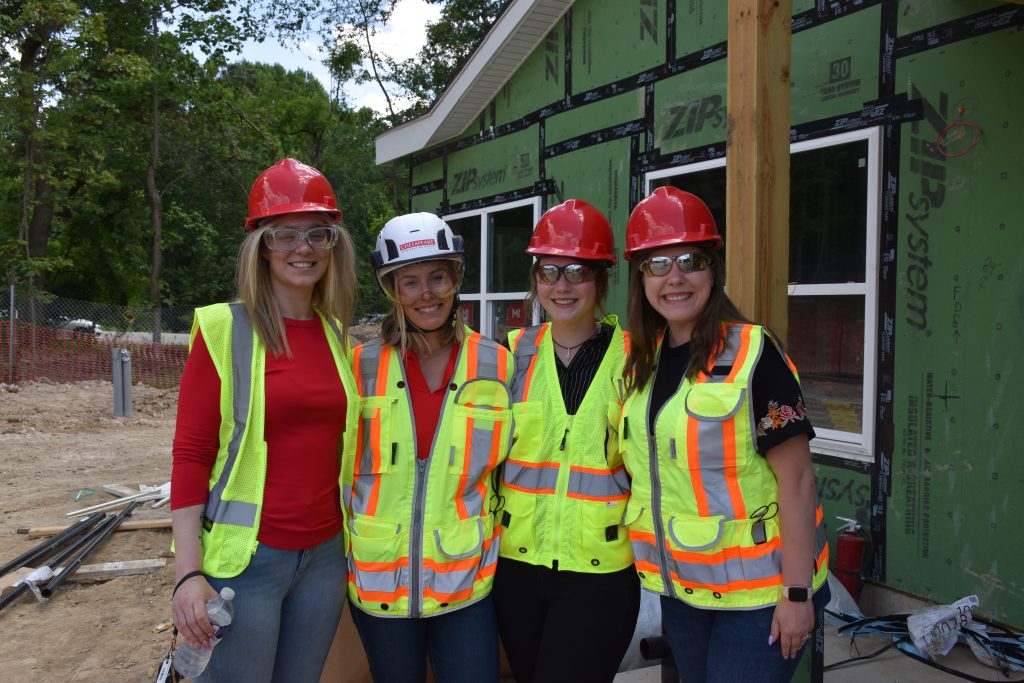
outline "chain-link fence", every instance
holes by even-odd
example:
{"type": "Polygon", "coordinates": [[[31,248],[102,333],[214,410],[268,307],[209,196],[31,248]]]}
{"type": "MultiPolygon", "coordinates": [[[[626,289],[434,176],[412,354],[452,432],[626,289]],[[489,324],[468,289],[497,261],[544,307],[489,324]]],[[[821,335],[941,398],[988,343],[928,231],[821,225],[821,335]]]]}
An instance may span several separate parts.
{"type": "Polygon", "coordinates": [[[0,381],[12,383],[46,378],[56,382],[111,378],[111,348],[127,348],[132,354],[133,377],[137,381],[158,386],[177,386],[187,353],[187,344],[193,311],[190,307],[172,306],[161,308],[159,344],[154,343],[155,309],[104,304],[54,296],[46,293],[16,290],[5,293],[0,305],[0,381]]]}

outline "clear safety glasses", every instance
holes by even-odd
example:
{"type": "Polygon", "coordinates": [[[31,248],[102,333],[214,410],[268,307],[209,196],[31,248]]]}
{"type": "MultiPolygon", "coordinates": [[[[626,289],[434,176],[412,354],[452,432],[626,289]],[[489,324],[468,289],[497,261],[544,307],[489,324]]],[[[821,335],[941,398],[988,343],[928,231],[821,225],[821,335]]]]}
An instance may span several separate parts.
{"type": "Polygon", "coordinates": [[[460,283],[453,278],[446,266],[442,266],[427,273],[403,273],[399,271],[397,275],[395,285],[399,299],[406,302],[416,302],[428,291],[440,300],[453,295],[457,290],[460,283]]]}
{"type": "Polygon", "coordinates": [[[264,234],[264,243],[272,250],[282,252],[290,252],[298,249],[304,240],[313,250],[327,250],[332,248],[337,244],[340,228],[336,225],[312,226],[305,230],[289,227],[279,227],[267,229],[264,234]]]}
{"type": "Polygon", "coordinates": [[[567,282],[571,284],[580,284],[580,283],[594,280],[594,272],[591,266],[581,263],[572,263],[562,266],[551,264],[538,264],[533,267],[538,282],[548,285],[554,285],[558,280],[560,276],[564,276],[567,282]]]}
{"type": "Polygon", "coordinates": [[[647,259],[640,264],[640,269],[646,277],[661,277],[666,275],[671,271],[673,263],[677,264],[681,272],[688,273],[703,271],[711,267],[711,259],[698,252],[681,254],[675,257],[665,256],[654,256],[647,259]]]}

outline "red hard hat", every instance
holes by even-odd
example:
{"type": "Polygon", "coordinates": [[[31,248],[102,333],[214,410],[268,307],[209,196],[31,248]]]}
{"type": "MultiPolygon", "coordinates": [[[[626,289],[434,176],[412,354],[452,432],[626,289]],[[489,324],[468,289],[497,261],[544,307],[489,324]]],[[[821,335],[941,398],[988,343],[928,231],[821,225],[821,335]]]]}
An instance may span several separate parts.
{"type": "Polygon", "coordinates": [[[328,214],[331,221],[340,221],[342,213],[337,209],[335,195],[326,177],[316,169],[291,158],[284,158],[262,173],[252,185],[248,205],[248,215],[245,225],[247,231],[255,230],[260,220],[279,215],[298,212],[322,212],[328,214]]]}
{"type": "Polygon", "coordinates": [[[712,242],[716,249],[721,248],[723,240],[717,230],[715,220],[708,206],[697,196],[670,186],[656,188],[653,193],[638,203],[628,219],[624,254],[627,260],[636,252],[683,243],[712,242]]]}
{"type": "Polygon", "coordinates": [[[534,230],[526,253],[535,256],[545,255],[571,257],[594,261],[605,261],[613,265],[616,261],[614,238],[610,224],[601,212],[584,200],[570,199],[544,212],[534,230]]]}

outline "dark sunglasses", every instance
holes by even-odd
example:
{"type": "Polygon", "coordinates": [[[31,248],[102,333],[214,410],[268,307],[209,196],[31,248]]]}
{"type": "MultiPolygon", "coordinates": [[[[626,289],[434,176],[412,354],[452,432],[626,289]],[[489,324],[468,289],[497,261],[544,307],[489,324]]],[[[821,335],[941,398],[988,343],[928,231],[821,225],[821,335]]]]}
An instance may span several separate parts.
{"type": "Polygon", "coordinates": [[[688,273],[703,271],[711,267],[711,259],[703,254],[694,252],[681,254],[675,257],[663,256],[654,256],[647,259],[640,264],[640,269],[647,277],[661,277],[667,275],[671,270],[673,262],[677,264],[681,272],[688,273]]]}
{"type": "Polygon", "coordinates": [[[571,263],[564,266],[559,266],[552,264],[537,264],[534,269],[538,281],[544,284],[551,285],[556,283],[562,274],[568,283],[575,284],[594,280],[594,271],[591,266],[581,263],[571,263]]]}

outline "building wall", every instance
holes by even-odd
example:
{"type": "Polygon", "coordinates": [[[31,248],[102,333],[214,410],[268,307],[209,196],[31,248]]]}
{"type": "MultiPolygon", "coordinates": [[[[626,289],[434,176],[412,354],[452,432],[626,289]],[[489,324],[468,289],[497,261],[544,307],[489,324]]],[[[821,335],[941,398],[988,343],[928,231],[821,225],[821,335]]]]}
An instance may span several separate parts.
{"type": "MultiPolygon", "coordinates": [[[[1011,450],[1024,439],[1024,422],[1013,419],[1024,406],[1011,387],[1023,377],[1015,359],[1024,337],[1024,230],[1012,214],[1024,167],[1020,129],[1024,116],[1024,7],[977,0],[865,0],[858,2],[794,0],[792,72],[792,138],[794,142],[877,126],[882,135],[877,291],[874,439],[866,458],[817,453],[815,469],[827,516],[855,516],[872,531],[873,578],[889,586],[945,603],[976,592],[984,615],[1024,627],[1023,551],[1011,516],[1024,497],[1024,460],[1011,450]]],[[[571,196],[586,199],[606,213],[621,241],[629,211],[643,195],[645,173],[724,157],[726,122],[726,3],[719,0],[579,0],[461,139],[412,155],[411,207],[445,215],[538,195],[546,207],[571,196]]],[[[622,269],[613,278],[611,309],[624,313],[626,277],[622,269]]]]}

